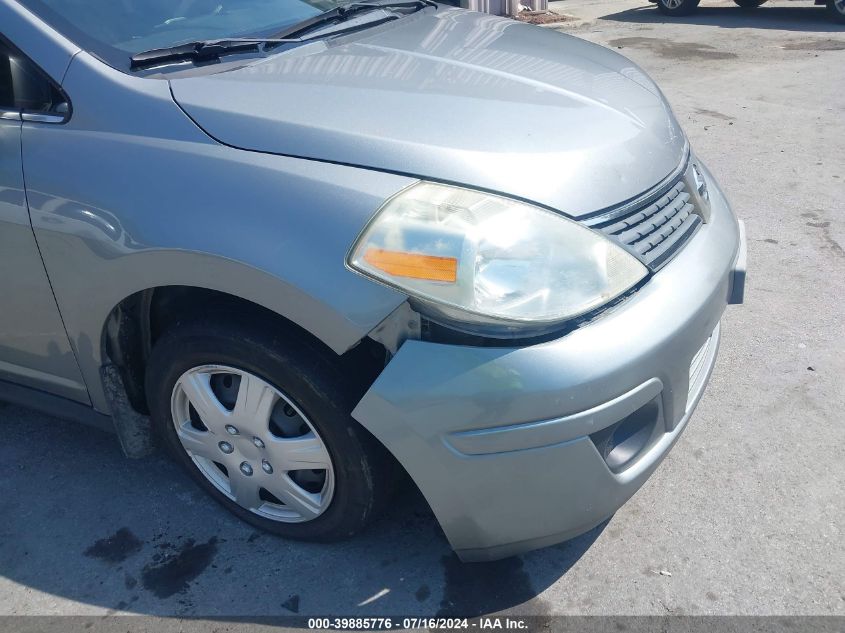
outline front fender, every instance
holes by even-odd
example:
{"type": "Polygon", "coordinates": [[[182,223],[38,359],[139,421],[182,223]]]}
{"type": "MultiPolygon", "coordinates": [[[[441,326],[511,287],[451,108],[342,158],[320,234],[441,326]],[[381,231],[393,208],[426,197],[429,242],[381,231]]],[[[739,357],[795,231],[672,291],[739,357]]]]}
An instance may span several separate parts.
{"type": "Polygon", "coordinates": [[[103,411],[106,407],[99,376],[101,331],[110,312],[122,299],[140,290],[165,285],[187,285],[226,292],[269,308],[309,331],[338,353],[347,350],[406,299],[401,293],[363,278],[345,267],[345,256],[361,229],[385,199],[413,183],[412,179],[350,167],[232,149],[207,138],[173,103],[165,82],[129,78],[82,54],[71,65],[64,87],[74,100],[74,118],[65,126],[24,125],[23,154],[33,228],[61,311],[95,407],[103,411]]]}

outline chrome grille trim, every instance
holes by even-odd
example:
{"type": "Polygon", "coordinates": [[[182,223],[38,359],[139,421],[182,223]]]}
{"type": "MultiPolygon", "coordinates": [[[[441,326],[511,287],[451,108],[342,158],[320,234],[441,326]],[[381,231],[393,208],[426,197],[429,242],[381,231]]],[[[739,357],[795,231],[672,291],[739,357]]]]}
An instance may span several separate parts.
{"type": "Polygon", "coordinates": [[[609,220],[626,215],[632,210],[646,206],[658,198],[675,184],[679,179],[683,178],[689,169],[691,162],[691,156],[688,143],[684,148],[683,159],[674,171],[652,188],[642,194],[608,209],[601,210],[580,218],[582,222],[591,227],[609,220]]]}
{"type": "Polygon", "coordinates": [[[656,270],[669,261],[683,246],[704,221],[694,203],[694,198],[688,190],[685,177],[690,162],[686,161],[682,165],[682,170],[674,176],[674,180],[641,197],[639,205],[625,205],[612,212],[584,220],[584,224],[605,234],[636,256],[652,270],[656,270]]]}

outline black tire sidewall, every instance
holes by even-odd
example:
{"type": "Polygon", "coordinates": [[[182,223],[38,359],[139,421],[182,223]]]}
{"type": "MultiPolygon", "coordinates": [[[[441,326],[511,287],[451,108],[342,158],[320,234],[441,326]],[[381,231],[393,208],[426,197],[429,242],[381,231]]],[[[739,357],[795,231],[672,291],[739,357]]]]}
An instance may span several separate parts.
{"type": "Polygon", "coordinates": [[[845,24],[845,15],[838,10],[835,5],[834,0],[827,0],[827,10],[829,15],[832,20],[838,23],[845,24]]]}
{"type": "Polygon", "coordinates": [[[357,399],[324,351],[298,340],[283,340],[267,332],[269,324],[235,322],[229,317],[219,317],[179,326],[164,335],[157,343],[151,355],[146,374],[147,397],[155,430],[168,450],[198,484],[220,503],[240,518],[261,529],[294,539],[328,541],[348,537],[360,530],[379,508],[387,483],[379,480],[384,476],[384,449],[349,415],[357,399]],[[255,374],[279,389],[303,411],[326,444],[333,463],[335,483],[334,493],[330,507],[314,520],[300,523],[286,523],[262,517],[238,505],[207,480],[183,448],[176,434],[171,413],[171,399],[174,384],[188,369],[209,364],[226,365],[255,374]]]}
{"type": "Polygon", "coordinates": [[[686,16],[692,14],[697,8],[699,4],[699,0],[684,0],[678,8],[670,8],[665,5],[663,0],[657,0],[657,4],[658,8],[663,14],[671,16],[686,16]]]}

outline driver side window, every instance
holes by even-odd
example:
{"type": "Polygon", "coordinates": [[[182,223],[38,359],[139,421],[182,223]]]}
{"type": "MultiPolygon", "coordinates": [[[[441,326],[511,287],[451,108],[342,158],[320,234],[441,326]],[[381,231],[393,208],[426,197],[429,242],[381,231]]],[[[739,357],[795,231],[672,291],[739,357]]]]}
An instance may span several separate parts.
{"type": "Polygon", "coordinates": [[[15,102],[12,89],[12,78],[8,50],[2,40],[0,40],[0,110],[10,111],[15,110],[15,102]]]}
{"type": "Polygon", "coordinates": [[[26,57],[11,46],[0,35],[0,110],[36,113],[55,113],[62,114],[67,105],[62,93],[42,71],[26,57]]]}

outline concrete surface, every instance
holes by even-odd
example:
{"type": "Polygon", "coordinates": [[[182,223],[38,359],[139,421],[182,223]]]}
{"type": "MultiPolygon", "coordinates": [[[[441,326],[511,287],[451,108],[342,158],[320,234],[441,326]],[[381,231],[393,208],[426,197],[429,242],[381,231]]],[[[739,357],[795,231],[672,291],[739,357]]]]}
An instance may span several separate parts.
{"type": "Polygon", "coordinates": [[[646,3],[623,0],[569,0],[556,6],[582,19],[569,33],[619,49],[652,73],[670,99],[694,146],[720,180],[748,227],[750,270],[746,305],[727,313],[721,354],[711,385],[682,440],[649,483],[607,525],[569,543],[490,565],[462,565],[454,558],[423,502],[408,493],[385,519],[351,542],[325,546],[290,543],[254,531],[211,503],[175,466],[161,456],[138,462],[124,460],[113,437],[11,406],[0,410],[0,614],[136,614],[224,616],[235,622],[255,615],[492,613],[507,610],[517,614],[845,614],[843,523],[845,515],[845,435],[842,414],[845,403],[845,179],[845,31],[808,2],[772,2],[751,14],[720,1],[685,19],[666,20],[646,3]]]}

